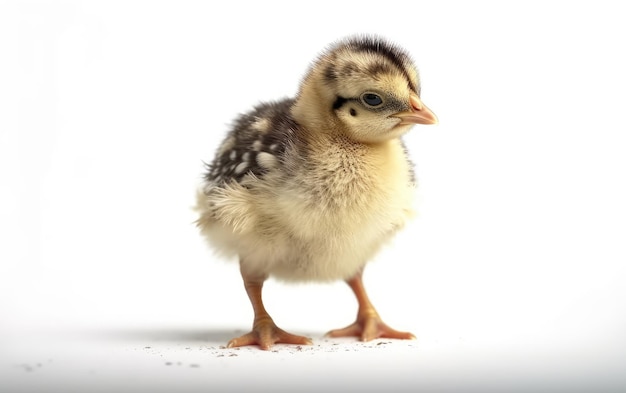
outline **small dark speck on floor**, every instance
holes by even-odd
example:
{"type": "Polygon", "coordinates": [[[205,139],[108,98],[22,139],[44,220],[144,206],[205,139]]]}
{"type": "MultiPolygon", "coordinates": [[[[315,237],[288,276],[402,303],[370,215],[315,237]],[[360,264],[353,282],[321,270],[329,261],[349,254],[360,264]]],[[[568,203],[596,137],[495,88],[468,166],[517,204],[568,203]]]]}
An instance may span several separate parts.
{"type": "Polygon", "coordinates": [[[237,354],[233,353],[228,356],[230,357],[239,356],[237,354]]]}
{"type": "Polygon", "coordinates": [[[195,368],[199,368],[199,365],[197,364],[190,364],[190,367],[195,368]]]}
{"type": "Polygon", "coordinates": [[[20,364],[16,366],[20,368],[26,372],[31,372],[35,371],[35,369],[44,367],[43,366],[42,363],[36,363],[35,365],[25,364],[20,364]]]}

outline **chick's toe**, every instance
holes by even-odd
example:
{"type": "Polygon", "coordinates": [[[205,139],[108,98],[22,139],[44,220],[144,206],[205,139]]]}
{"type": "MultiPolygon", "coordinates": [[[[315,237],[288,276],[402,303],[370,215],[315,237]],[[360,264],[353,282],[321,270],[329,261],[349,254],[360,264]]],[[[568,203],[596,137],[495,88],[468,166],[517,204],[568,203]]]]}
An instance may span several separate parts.
{"type": "Polygon", "coordinates": [[[268,350],[275,344],[280,343],[302,345],[311,345],[312,341],[307,337],[295,335],[278,328],[271,318],[266,318],[255,322],[252,331],[237,338],[230,340],[226,347],[231,348],[252,345],[257,345],[264,350],[268,350]]]}

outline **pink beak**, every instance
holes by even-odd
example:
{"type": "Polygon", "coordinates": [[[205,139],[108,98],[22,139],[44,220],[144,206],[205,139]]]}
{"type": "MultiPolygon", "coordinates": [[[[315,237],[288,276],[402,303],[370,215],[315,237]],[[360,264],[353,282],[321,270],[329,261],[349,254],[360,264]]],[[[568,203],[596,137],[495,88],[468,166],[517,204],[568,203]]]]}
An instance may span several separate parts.
{"type": "Polygon", "coordinates": [[[412,110],[403,112],[396,113],[393,117],[397,117],[401,119],[401,122],[397,125],[419,124],[423,124],[425,125],[438,123],[438,120],[435,114],[427,107],[423,104],[419,97],[415,94],[411,93],[410,97],[410,101],[412,110]]]}

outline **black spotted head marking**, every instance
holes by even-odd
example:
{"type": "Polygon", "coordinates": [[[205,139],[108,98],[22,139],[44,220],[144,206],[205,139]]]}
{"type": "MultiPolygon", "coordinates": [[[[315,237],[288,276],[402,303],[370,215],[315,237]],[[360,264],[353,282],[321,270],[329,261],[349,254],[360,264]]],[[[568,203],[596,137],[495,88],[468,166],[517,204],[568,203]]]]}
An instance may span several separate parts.
{"type": "MultiPolygon", "coordinates": [[[[402,73],[413,92],[417,92],[417,81],[410,75],[409,71],[414,68],[413,63],[410,57],[405,51],[398,47],[381,39],[370,37],[365,37],[358,39],[349,41],[348,46],[358,51],[384,57],[388,61],[396,67],[396,69],[402,73]]],[[[382,62],[372,63],[366,71],[372,75],[380,73],[388,73],[392,71],[387,63],[382,62]]]]}
{"type": "Polygon", "coordinates": [[[409,55],[401,48],[380,38],[369,36],[353,38],[338,42],[327,51],[319,60],[326,62],[323,73],[325,83],[335,86],[343,80],[370,78],[378,81],[383,75],[397,75],[402,77],[410,90],[419,94],[419,76],[409,55]]]}

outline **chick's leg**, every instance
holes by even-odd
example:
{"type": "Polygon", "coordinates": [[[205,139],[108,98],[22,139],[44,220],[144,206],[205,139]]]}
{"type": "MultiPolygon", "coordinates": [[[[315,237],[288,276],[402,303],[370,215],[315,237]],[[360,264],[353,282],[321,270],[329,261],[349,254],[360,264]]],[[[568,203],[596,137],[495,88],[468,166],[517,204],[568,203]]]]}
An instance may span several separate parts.
{"type": "Polygon", "coordinates": [[[265,309],[262,299],[262,288],[266,277],[251,276],[245,273],[242,268],[242,274],[245,288],[252,305],[254,312],[254,319],[252,331],[240,337],[230,340],[227,346],[230,348],[257,344],[261,349],[266,350],[270,349],[272,345],[278,343],[299,344],[308,345],[312,344],[311,340],[305,337],[291,334],[277,327],[265,309]]]}
{"type": "Polygon", "coordinates": [[[356,276],[347,281],[348,284],[356,296],[358,303],[358,310],[356,322],[344,328],[330,331],[327,335],[333,337],[342,337],[353,336],[360,337],[361,341],[368,341],[379,338],[415,339],[414,335],[408,332],[402,332],[393,329],[383,322],[368,297],[362,282],[362,272],[359,272],[356,276]]]}

